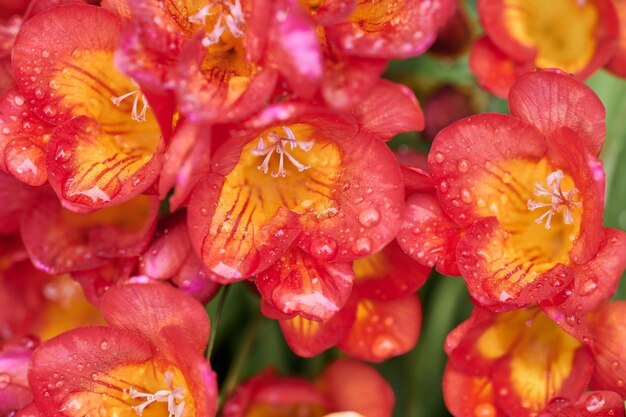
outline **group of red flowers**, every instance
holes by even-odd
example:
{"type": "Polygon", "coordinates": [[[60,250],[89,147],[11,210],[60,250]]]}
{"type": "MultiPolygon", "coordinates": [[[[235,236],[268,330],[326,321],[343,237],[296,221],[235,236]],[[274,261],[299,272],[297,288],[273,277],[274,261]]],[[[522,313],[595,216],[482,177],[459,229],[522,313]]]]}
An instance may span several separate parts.
{"type": "Polygon", "coordinates": [[[419,56],[433,44],[459,5],[451,0],[104,0],[0,0],[0,325],[0,415],[19,417],[103,416],[236,417],[391,417],[395,394],[376,370],[360,361],[379,362],[408,352],[418,343],[422,307],[416,294],[434,267],[441,274],[463,277],[476,308],[470,318],[449,334],[445,348],[449,360],[442,383],[447,407],[455,417],[623,416],[626,370],[626,301],[609,301],[626,266],[626,232],[603,227],[604,173],[598,156],[605,138],[605,109],[595,93],[580,81],[602,66],[626,76],[626,22],[625,0],[569,0],[533,1],[478,0],[478,9],[486,34],[471,48],[470,65],[482,87],[508,98],[510,114],[478,114],[450,124],[438,133],[426,159],[416,152],[394,153],[385,143],[399,133],[423,130],[425,118],[411,89],[380,78],[389,60],[419,56]],[[333,363],[314,381],[280,376],[270,369],[242,384],[218,406],[217,378],[205,356],[211,327],[204,307],[224,285],[246,280],[259,295],[261,314],[278,321],[288,346],[299,356],[312,357],[336,346],[348,356],[333,363]]]}

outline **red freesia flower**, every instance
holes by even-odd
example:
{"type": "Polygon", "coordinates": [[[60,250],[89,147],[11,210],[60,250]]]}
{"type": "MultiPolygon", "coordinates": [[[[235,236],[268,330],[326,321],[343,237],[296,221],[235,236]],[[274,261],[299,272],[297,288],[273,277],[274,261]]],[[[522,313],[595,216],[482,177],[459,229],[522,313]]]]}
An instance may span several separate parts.
{"type": "Polygon", "coordinates": [[[84,211],[123,202],[137,195],[151,185],[158,173],[162,145],[159,125],[144,94],[130,79],[119,72],[113,63],[113,54],[119,42],[120,19],[103,8],[85,5],[71,4],[54,8],[38,14],[24,24],[15,42],[12,61],[18,89],[8,92],[3,99],[5,103],[12,99],[13,105],[3,104],[3,108],[13,112],[23,123],[18,126],[3,119],[4,160],[8,171],[20,173],[20,169],[32,172],[31,184],[40,184],[45,181],[45,175],[39,172],[47,170],[49,182],[66,207],[76,211],[84,211]],[[21,156],[15,145],[15,141],[26,145],[27,155],[21,156]]]}
{"type": "Polygon", "coordinates": [[[28,384],[27,375],[30,359],[35,343],[29,340],[21,343],[11,343],[3,344],[0,348],[0,415],[11,415],[31,403],[33,396],[28,384]]]}
{"type": "Polygon", "coordinates": [[[72,330],[43,343],[33,354],[28,377],[33,390],[34,402],[42,416],[56,416],[60,411],[69,416],[98,413],[102,410],[123,415],[168,413],[172,416],[214,416],[216,412],[216,380],[203,353],[208,340],[209,328],[208,316],[198,302],[181,292],[165,285],[148,284],[144,285],[123,285],[114,287],[102,297],[101,309],[110,327],[88,327],[72,330]]]}
{"type": "Polygon", "coordinates": [[[623,231],[602,228],[604,175],[597,157],[604,138],[604,108],[592,91],[570,77],[550,70],[523,76],[513,87],[509,95],[510,116],[486,114],[464,119],[441,131],[434,141],[429,157],[429,165],[437,194],[417,194],[410,197],[404,223],[398,237],[402,248],[419,261],[428,264],[438,263],[439,271],[454,272],[455,263],[467,282],[470,293],[480,305],[498,308],[505,304],[519,306],[551,299],[547,304],[561,305],[560,317],[564,319],[580,305],[578,312],[590,311],[615,290],[617,280],[624,268],[624,259],[612,255],[624,247],[623,231]],[[603,265],[598,276],[593,273],[595,265],[603,265]]]}
{"type": "Polygon", "coordinates": [[[456,417],[475,416],[502,416],[521,417],[537,415],[555,398],[565,398],[571,401],[576,401],[590,381],[593,371],[593,360],[590,349],[586,345],[567,334],[537,308],[523,309],[505,313],[493,314],[476,307],[471,318],[463,323],[448,336],[445,347],[450,360],[444,376],[443,389],[447,406],[456,417]]]}
{"type": "Polygon", "coordinates": [[[276,262],[293,262],[296,258],[281,257],[294,243],[304,256],[315,257],[318,261],[347,262],[377,251],[393,238],[399,224],[404,191],[400,188],[400,171],[394,157],[381,139],[387,139],[397,132],[412,129],[421,123],[421,112],[414,98],[392,84],[385,83],[380,86],[385,93],[366,100],[350,114],[331,113],[328,109],[292,103],[271,106],[247,122],[244,128],[234,132],[231,137],[215,154],[213,172],[196,185],[189,206],[189,229],[193,245],[206,267],[230,281],[243,279],[266,269],[276,262]],[[396,97],[404,112],[393,110],[380,112],[380,102],[390,97],[396,97]]]}
{"type": "Polygon", "coordinates": [[[14,262],[0,277],[0,297],[2,301],[0,309],[0,342],[33,337],[40,340],[45,340],[72,329],[83,326],[103,324],[103,320],[98,310],[87,301],[79,284],[71,279],[68,275],[48,275],[34,268],[29,260],[14,262]]]}
{"type": "Polygon", "coordinates": [[[361,415],[372,417],[390,417],[394,404],[393,393],[387,383],[374,369],[353,360],[341,359],[332,364],[324,371],[315,384],[300,378],[280,378],[271,369],[252,378],[240,386],[226,402],[223,409],[223,417],[242,417],[247,416],[270,417],[294,415],[346,417],[357,417],[361,415]]]}
{"type": "Polygon", "coordinates": [[[593,0],[582,2],[566,0],[551,1],[549,6],[539,1],[527,1],[481,0],[477,3],[480,21],[487,35],[474,44],[470,59],[470,66],[482,87],[499,96],[506,97],[509,89],[517,77],[536,68],[558,68],[574,75],[581,80],[586,78],[609,61],[614,53],[619,32],[619,27],[616,10],[611,0],[593,0]]]}
{"type": "MultiPolygon", "coordinates": [[[[405,353],[414,347],[420,334],[421,318],[421,304],[415,293],[425,282],[429,272],[427,268],[421,266],[403,253],[396,243],[392,242],[380,252],[354,262],[355,284],[349,300],[344,308],[323,322],[313,320],[303,314],[293,317],[273,316],[280,320],[280,325],[287,342],[294,352],[305,357],[315,356],[327,349],[336,345],[350,356],[367,361],[380,362],[395,356],[405,353]]],[[[264,312],[272,317],[273,312],[264,304],[264,312]]]]}

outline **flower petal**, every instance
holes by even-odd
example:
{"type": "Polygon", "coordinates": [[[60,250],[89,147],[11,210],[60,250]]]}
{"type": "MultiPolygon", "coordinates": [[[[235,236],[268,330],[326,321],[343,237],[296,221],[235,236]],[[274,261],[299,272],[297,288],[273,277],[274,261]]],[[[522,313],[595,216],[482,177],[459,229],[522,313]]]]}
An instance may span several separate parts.
{"type": "Polygon", "coordinates": [[[381,362],[393,357],[401,355],[411,350],[416,345],[421,329],[421,303],[415,295],[411,294],[401,298],[385,301],[381,301],[364,298],[359,299],[356,312],[356,319],[352,327],[344,339],[339,343],[338,347],[352,357],[363,360],[374,362],[381,362]]]}
{"type": "Polygon", "coordinates": [[[504,413],[495,406],[492,382],[488,376],[478,376],[461,372],[449,361],[446,366],[443,376],[443,392],[445,404],[449,411],[456,417],[505,417],[504,413]]]}
{"type": "Polygon", "coordinates": [[[329,399],[330,407],[329,411],[341,411],[350,410],[371,417],[391,417],[395,401],[394,394],[389,385],[375,369],[356,361],[347,359],[339,359],[329,366],[320,377],[319,381],[325,394],[329,399]]]}
{"type": "Polygon", "coordinates": [[[48,195],[39,195],[37,204],[30,207],[27,215],[23,217],[21,229],[22,238],[32,260],[40,268],[50,273],[84,270],[104,265],[106,258],[136,256],[144,249],[153,232],[158,210],[158,201],[155,197],[139,196],[123,204],[107,208],[88,214],[77,214],[62,208],[54,196],[48,195]]]}
{"type": "Polygon", "coordinates": [[[45,164],[45,151],[47,143],[53,130],[52,126],[42,120],[30,111],[24,97],[20,93],[17,87],[11,87],[0,99],[0,168],[26,184],[36,186],[44,184],[47,180],[47,174],[45,164]]]}
{"type": "Polygon", "coordinates": [[[397,237],[397,241],[404,252],[422,264],[431,268],[435,266],[439,272],[449,275],[460,275],[456,260],[456,247],[462,234],[462,228],[450,219],[442,210],[436,197],[429,193],[419,193],[411,195],[407,200],[403,223],[397,237]]]}
{"type": "Polygon", "coordinates": [[[445,0],[428,1],[416,0],[405,0],[393,3],[384,0],[378,1],[358,2],[356,7],[346,22],[327,28],[327,33],[332,40],[339,43],[344,51],[353,55],[375,58],[398,59],[419,55],[425,51],[435,40],[438,29],[454,12],[456,5],[455,1],[445,0]]]}
{"type": "Polygon", "coordinates": [[[313,357],[334,346],[347,334],[354,321],[356,312],[355,307],[352,303],[349,303],[327,321],[323,322],[307,319],[299,315],[289,319],[283,319],[279,321],[280,326],[286,341],[293,352],[302,357],[313,357]]]}
{"type": "Polygon", "coordinates": [[[469,62],[469,67],[476,78],[479,85],[487,91],[501,98],[506,98],[517,77],[533,69],[532,65],[525,63],[520,63],[513,60],[495,46],[489,37],[483,36],[474,42],[470,51],[469,62]]]}
{"type": "Polygon", "coordinates": [[[392,241],[381,251],[353,262],[353,268],[355,272],[355,285],[358,289],[358,294],[369,299],[385,301],[402,297],[414,293],[424,285],[430,273],[430,269],[418,264],[410,257],[405,254],[396,242],[392,241]]]}
{"type": "Polygon", "coordinates": [[[208,342],[210,326],[208,316],[202,305],[190,296],[170,286],[162,284],[128,284],[115,286],[108,291],[102,298],[100,307],[104,317],[112,326],[123,327],[150,340],[155,344],[159,345],[159,331],[168,326],[176,326],[185,337],[185,343],[188,343],[199,352],[203,352],[208,342]],[[174,312],[171,306],[177,306],[174,312]]]}
{"type": "Polygon", "coordinates": [[[571,76],[558,71],[541,71],[527,74],[520,77],[511,89],[508,98],[511,115],[525,121],[540,130],[544,135],[549,136],[557,132],[564,127],[571,129],[582,139],[583,143],[594,156],[598,156],[606,135],[606,129],[605,122],[606,114],[604,106],[594,91],[571,76]]]}
{"type": "Polygon", "coordinates": [[[354,275],[350,263],[329,263],[312,256],[298,248],[294,247],[285,253],[269,268],[259,273],[255,282],[263,297],[286,315],[295,313],[305,318],[322,321],[327,320],[345,305],[351,292],[354,275]]]}
{"type": "Polygon", "coordinates": [[[0,205],[0,235],[6,234],[7,235],[19,232],[20,228],[20,220],[22,216],[32,205],[36,203],[39,192],[36,188],[30,187],[4,172],[0,172],[0,200],[4,203],[0,205]]]}
{"type": "Polygon", "coordinates": [[[398,133],[424,130],[424,115],[414,94],[408,87],[385,80],[381,80],[369,91],[368,95],[356,105],[352,112],[359,120],[362,127],[382,140],[389,140],[398,133]],[[394,103],[392,107],[388,105],[394,103]]]}
{"type": "Polygon", "coordinates": [[[591,386],[595,389],[603,389],[615,391],[624,397],[626,393],[625,383],[626,379],[626,358],[623,347],[623,342],[626,332],[626,327],[623,318],[626,311],[626,301],[612,301],[602,305],[590,315],[592,333],[594,338],[594,351],[595,369],[591,386]]]}

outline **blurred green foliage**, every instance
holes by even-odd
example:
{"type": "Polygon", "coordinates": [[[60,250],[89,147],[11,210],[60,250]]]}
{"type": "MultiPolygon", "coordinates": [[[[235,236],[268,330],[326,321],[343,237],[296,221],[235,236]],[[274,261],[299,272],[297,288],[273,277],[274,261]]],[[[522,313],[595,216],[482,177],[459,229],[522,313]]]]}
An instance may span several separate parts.
{"type": "MultiPolygon", "coordinates": [[[[446,335],[469,315],[472,307],[463,280],[457,277],[446,277],[433,273],[426,285],[419,291],[423,304],[423,321],[421,338],[416,348],[407,354],[376,366],[392,385],[396,395],[395,417],[437,417],[450,416],[443,403],[441,388],[442,374],[447,359],[442,349],[446,335]]],[[[270,366],[286,374],[298,374],[314,379],[326,364],[342,353],[332,350],[312,359],[297,358],[285,343],[277,323],[260,316],[257,296],[252,286],[240,282],[231,287],[222,312],[211,362],[219,377],[221,387],[228,390],[236,383],[270,366]]],[[[602,156],[607,177],[605,225],[626,229],[626,82],[601,71],[589,80],[588,84],[601,98],[607,109],[607,137],[602,156]]],[[[462,89],[473,97],[477,112],[507,112],[506,102],[487,94],[478,87],[468,68],[466,56],[453,60],[426,56],[390,64],[386,77],[409,85],[419,98],[441,85],[450,84],[462,89]]],[[[397,136],[390,144],[393,148],[408,146],[426,153],[429,146],[418,134],[412,133],[397,136]]],[[[219,296],[206,307],[215,324],[219,301],[219,296]]],[[[476,22],[475,1],[467,1],[469,15],[474,21],[476,32],[480,31],[476,22]]],[[[626,299],[626,280],[623,279],[615,298],[626,299]]]]}

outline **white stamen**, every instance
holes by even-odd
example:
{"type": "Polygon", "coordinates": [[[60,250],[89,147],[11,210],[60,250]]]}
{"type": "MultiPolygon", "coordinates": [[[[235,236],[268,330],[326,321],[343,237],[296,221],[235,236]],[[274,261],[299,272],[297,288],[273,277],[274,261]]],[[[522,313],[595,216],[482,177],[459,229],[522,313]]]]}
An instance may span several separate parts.
{"type": "Polygon", "coordinates": [[[123,100],[134,95],[135,97],[133,102],[131,115],[132,119],[138,122],[146,122],[146,115],[148,107],[148,103],[146,98],[144,94],[138,89],[117,97],[112,97],[111,100],[118,108],[123,100]],[[139,111],[139,100],[143,102],[141,111],[139,111]]]}
{"type": "Polygon", "coordinates": [[[529,199],[527,203],[528,210],[533,211],[539,208],[545,208],[549,207],[549,210],[535,220],[538,225],[546,221],[545,225],[546,229],[550,229],[553,215],[560,211],[564,207],[563,215],[565,224],[571,224],[575,220],[570,209],[581,206],[581,202],[572,201],[574,197],[579,191],[577,188],[564,192],[561,187],[561,182],[564,176],[562,170],[557,170],[547,177],[546,183],[549,189],[546,189],[541,183],[536,183],[534,195],[541,197],[550,197],[550,203],[543,203],[534,201],[529,199]]]}
{"type": "Polygon", "coordinates": [[[208,16],[213,16],[212,10],[214,6],[221,6],[221,11],[215,24],[212,30],[202,39],[202,44],[206,47],[217,44],[227,28],[233,37],[238,38],[244,35],[242,28],[244,24],[245,20],[242,8],[239,0],[235,0],[231,4],[230,0],[210,0],[208,5],[203,7],[195,14],[189,17],[189,22],[201,25],[205,25],[208,16]]]}
{"type": "Polygon", "coordinates": [[[145,398],[144,402],[137,406],[130,406],[139,416],[141,416],[146,407],[155,402],[166,402],[168,406],[168,417],[181,417],[184,409],[184,391],[182,387],[172,388],[173,374],[166,371],[164,374],[166,383],[169,389],[165,390],[160,390],[152,394],[140,392],[131,387],[129,390],[129,394],[131,398],[145,398]],[[180,404],[176,404],[176,400],[180,400],[180,404]]]}
{"type": "Polygon", "coordinates": [[[305,152],[311,151],[315,141],[298,141],[293,132],[289,127],[281,127],[285,133],[286,137],[282,137],[274,132],[270,132],[267,136],[268,146],[263,137],[260,138],[256,148],[251,151],[253,155],[260,156],[265,156],[263,162],[257,168],[267,175],[269,168],[269,163],[274,152],[279,155],[279,164],[278,171],[270,174],[275,177],[285,177],[286,175],[284,158],[286,157],[296,169],[301,172],[311,167],[301,163],[292,155],[288,152],[287,144],[291,150],[298,148],[305,152]]]}

